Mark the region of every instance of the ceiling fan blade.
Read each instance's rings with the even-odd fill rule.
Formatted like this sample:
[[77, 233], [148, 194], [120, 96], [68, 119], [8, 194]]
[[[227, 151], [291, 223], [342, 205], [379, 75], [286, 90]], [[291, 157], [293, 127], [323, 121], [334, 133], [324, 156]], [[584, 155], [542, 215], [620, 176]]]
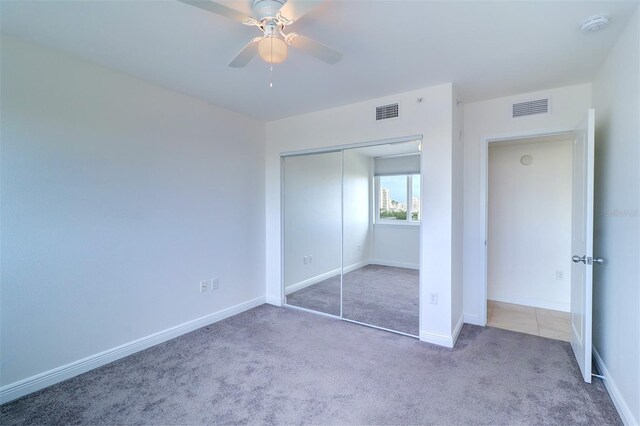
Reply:
[[234, 68], [240, 68], [246, 66], [253, 58], [258, 52], [258, 43], [263, 37], [256, 37], [249, 42], [232, 60], [228, 65]]
[[295, 21], [317, 6], [325, 0], [287, 0], [286, 4], [280, 9], [280, 15], [284, 18], [290, 21]]
[[192, 6], [232, 19], [239, 22], [246, 22], [252, 19], [240, 12], [213, 1], [207, 0], [177, 0], [179, 1]]
[[329, 64], [335, 64], [341, 59], [342, 53], [332, 49], [310, 38], [295, 34], [290, 34], [288, 39], [290, 44], [294, 47]]

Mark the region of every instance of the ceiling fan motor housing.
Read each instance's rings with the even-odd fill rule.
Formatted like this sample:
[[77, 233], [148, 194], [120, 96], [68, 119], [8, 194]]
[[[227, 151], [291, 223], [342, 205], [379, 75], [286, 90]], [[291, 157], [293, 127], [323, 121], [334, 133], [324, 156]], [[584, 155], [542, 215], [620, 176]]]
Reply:
[[254, 17], [259, 22], [265, 19], [274, 18], [276, 17], [279, 10], [283, 7], [287, 0], [254, 0], [252, 8]]

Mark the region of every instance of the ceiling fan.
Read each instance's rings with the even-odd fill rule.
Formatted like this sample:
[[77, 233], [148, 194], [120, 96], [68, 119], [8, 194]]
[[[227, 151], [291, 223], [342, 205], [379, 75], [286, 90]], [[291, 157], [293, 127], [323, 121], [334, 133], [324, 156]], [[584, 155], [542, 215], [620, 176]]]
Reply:
[[288, 45], [296, 48], [329, 64], [333, 64], [341, 60], [342, 54], [310, 38], [294, 33], [285, 33], [285, 28], [293, 23], [324, 0], [252, 0], [252, 14], [256, 17], [249, 17], [238, 11], [211, 0], [178, 0], [184, 3], [218, 14], [250, 26], [256, 26], [262, 31], [263, 35], [252, 39], [229, 63], [229, 67], [240, 68], [246, 66], [256, 54], [270, 64], [277, 64], [282, 62], [286, 59], [288, 52]]

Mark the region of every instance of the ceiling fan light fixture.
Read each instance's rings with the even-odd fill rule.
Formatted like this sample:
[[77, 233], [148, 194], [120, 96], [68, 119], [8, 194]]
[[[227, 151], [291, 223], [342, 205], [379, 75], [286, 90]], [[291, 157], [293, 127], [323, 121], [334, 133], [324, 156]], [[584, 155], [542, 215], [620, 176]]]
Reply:
[[268, 35], [258, 42], [258, 52], [260, 57], [266, 62], [272, 64], [278, 64], [283, 62], [287, 58], [288, 50], [287, 43], [282, 38], [272, 35]]
[[252, 38], [233, 58], [228, 65], [233, 68], [243, 68], [256, 56], [260, 56], [262, 60], [272, 65], [281, 63], [287, 59], [289, 45], [330, 65], [337, 63], [342, 57], [341, 53], [310, 38], [296, 33], [286, 33], [285, 29], [316, 7], [327, 0], [244, 0], [252, 3], [252, 17], [248, 16], [238, 10], [225, 6], [228, 0], [178, 0], [184, 3], [218, 15], [226, 17], [249, 26], [254, 26], [261, 31], [261, 36]]

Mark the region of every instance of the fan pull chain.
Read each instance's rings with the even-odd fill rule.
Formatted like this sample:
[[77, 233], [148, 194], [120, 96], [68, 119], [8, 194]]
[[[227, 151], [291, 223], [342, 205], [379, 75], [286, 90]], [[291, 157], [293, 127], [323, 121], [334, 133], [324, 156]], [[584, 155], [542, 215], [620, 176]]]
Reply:
[[272, 88], [273, 86], [273, 37], [270, 37], [270, 80], [269, 87]]

